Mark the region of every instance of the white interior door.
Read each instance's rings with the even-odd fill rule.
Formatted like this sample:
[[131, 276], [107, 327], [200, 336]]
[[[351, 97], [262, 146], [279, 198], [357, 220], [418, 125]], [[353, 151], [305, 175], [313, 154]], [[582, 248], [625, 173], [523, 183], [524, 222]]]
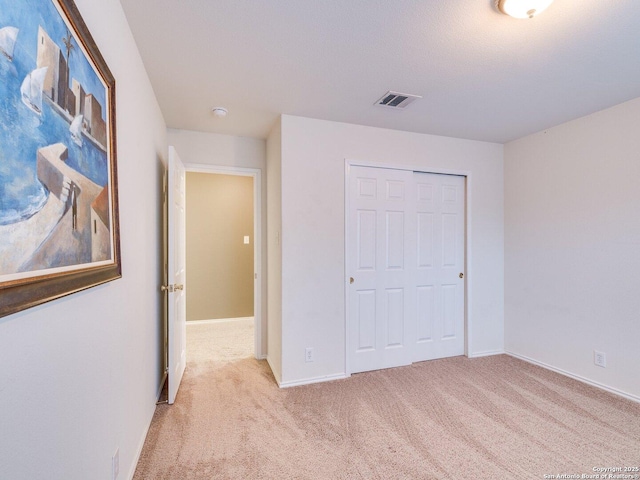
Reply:
[[186, 231], [185, 220], [185, 197], [186, 185], [185, 168], [173, 147], [169, 147], [168, 176], [168, 183], [167, 187], [168, 195], [168, 283], [165, 287], [168, 297], [168, 403], [173, 405], [186, 365], [186, 320], [185, 285], [186, 269], [185, 240]]
[[415, 316], [414, 279], [413, 274], [415, 262], [415, 216], [410, 208], [414, 203], [413, 172], [407, 171], [351, 166], [349, 175], [350, 195], [349, 202], [348, 233], [349, 265], [347, 269], [350, 283], [348, 292], [349, 304], [349, 360], [352, 373], [410, 364], [412, 360], [412, 348], [415, 336], [414, 322], [410, 321]]
[[460, 355], [464, 354], [464, 303], [465, 295], [464, 264], [465, 184], [464, 177], [459, 176], [422, 173], [415, 173], [417, 238], [416, 303], [416, 315], [417, 334], [413, 357], [413, 362]]
[[348, 308], [348, 359], [350, 373], [407, 365], [413, 362], [464, 354], [464, 316], [465, 180], [462, 176], [416, 173], [411, 171], [369, 167], [350, 166], [348, 176], [347, 242]]

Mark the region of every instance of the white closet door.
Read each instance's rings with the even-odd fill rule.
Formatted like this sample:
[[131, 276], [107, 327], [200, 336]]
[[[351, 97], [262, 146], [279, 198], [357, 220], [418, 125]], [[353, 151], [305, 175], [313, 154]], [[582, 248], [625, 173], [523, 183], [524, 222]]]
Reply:
[[349, 262], [347, 272], [353, 281], [348, 287], [349, 318], [348, 343], [350, 371], [354, 373], [410, 364], [412, 360], [412, 350], [415, 344], [415, 281], [413, 273], [416, 264], [414, 179], [413, 172], [389, 169], [351, 166], [349, 174], [349, 199], [347, 243]]
[[351, 166], [348, 175], [347, 248], [347, 274], [350, 278], [347, 295], [348, 321], [347, 327], [349, 372], [353, 373], [405, 365], [415, 362], [464, 354], [465, 300], [464, 262], [465, 240], [465, 178], [460, 176], [419, 173], [404, 170]]
[[416, 340], [412, 358], [413, 362], [460, 355], [464, 355], [464, 313], [465, 291], [464, 270], [465, 180], [461, 176], [415, 173], [417, 241], [416, 285], [415, 289], [416, 305]]

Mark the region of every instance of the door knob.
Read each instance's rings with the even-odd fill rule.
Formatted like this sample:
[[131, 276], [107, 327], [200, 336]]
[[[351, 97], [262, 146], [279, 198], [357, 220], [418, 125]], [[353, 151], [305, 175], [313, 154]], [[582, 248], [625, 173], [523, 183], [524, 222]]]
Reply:
[[459, 273], [459, 278], [462, 278], [460, 279], [464, 278], [464, 273]]
[[351, 284], [355, 283], [354, 282], [354, 278], [352, 277], [350, 277], [349, 282]]

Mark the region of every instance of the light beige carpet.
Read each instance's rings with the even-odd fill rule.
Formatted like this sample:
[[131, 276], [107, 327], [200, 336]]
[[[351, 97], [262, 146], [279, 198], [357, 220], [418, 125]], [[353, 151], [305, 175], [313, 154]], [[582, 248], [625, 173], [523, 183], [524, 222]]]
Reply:
[[209, 364], [207, 368], [187, 370], [175, 406], [158, 406], [134, 479], [530, 479], [542, 479], [546, 475], [571, 475], [594, 474], [594, 467], [640, 466], [640, 405], [510, 357], [503, 355], [476, 359], [462, 357], [419, 363], [408, 367], [358, 374], [349, 379], [279, 390], [266, 362], [253, 359]]
[[211, 322], [188, 322], [187, 327], [187, 363], [196, 364], [214, 362], [226, 362], [254, 356], [254, 317]]

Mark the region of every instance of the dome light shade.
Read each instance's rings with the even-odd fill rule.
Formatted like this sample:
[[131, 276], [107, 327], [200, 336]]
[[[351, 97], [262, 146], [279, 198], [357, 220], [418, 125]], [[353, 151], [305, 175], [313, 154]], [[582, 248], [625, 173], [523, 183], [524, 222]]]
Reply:
[[495, 5], [501, 12], [516, 18], [532, 18], [546, 9], [554, 0], [496, 0]]

